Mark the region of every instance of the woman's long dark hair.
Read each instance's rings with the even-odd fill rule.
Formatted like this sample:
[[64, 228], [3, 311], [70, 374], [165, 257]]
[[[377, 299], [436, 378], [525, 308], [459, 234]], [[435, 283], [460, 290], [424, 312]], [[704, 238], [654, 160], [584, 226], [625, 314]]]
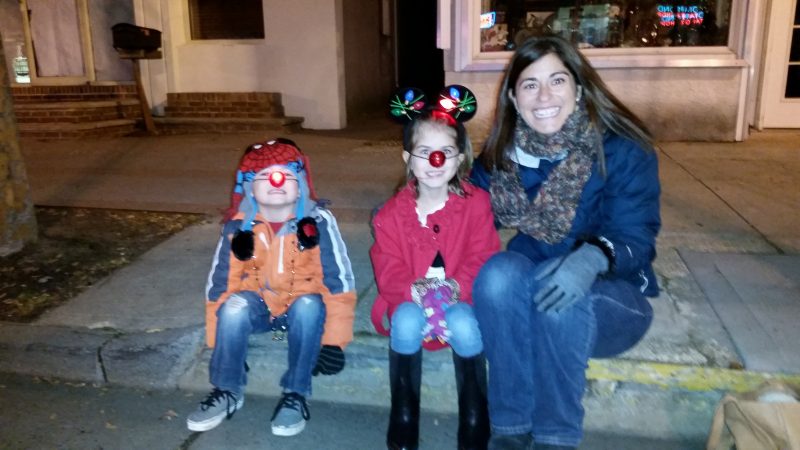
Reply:
[[[653, 150], [652, 136], [642, 121], [611, 93], [587, 60], [574, 46], [564, 39], [557, 36], [532, 37], [517, 48], [507, 68], [499, 90], [497, 104], [492, 129], [477, 160], [489, 171], [495, 169], [508, 170], [509, 166], [504, 156], [506, 149], [513, 140], [513, 134], [516, 124], [517, 112], [509, 97], [509, 92], [514, 92], [520, 73], [533, 63], [545, 55], [554, 54], [560, 59], [570, 72], [578, 86], [582, 86], [584, 99], [590, 120], [600, 130], [608, 129], [619, 135], [634, 140], [645, 149]], [[605, 167], [603, 151], [598, 151], [598, 161], [601, 168]]]

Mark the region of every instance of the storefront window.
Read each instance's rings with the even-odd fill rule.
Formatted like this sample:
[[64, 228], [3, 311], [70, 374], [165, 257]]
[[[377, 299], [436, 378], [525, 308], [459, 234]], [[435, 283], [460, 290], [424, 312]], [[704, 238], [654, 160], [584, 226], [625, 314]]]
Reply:
[[583, 48], [714, 46], [728, 46], [728, 39], [732, 0], [613, 0], [608, 2], [573, 0], [481, 0], [480, 30], [480, 52], [492, 52], [511, 51], [528, 37], [545, 34], [559, 34]]
[[189, 0], [189, 11], [191, 38], [195, 40], [236, 39], [264, 39], [264, 28], [262, 0], [239, 0], [232, 2], [225, 0]]

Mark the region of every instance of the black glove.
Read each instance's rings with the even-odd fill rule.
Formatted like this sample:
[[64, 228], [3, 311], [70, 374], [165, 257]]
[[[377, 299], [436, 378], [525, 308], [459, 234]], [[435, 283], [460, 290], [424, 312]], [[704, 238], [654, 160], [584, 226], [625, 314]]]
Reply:
[[333, 375], [338, 373], [345, 367], [345, 355], [340, 346], [324, 345], [320, 350], [316, 365], [312, 371], [312, 375], [315, 376], [319, 374], [328, 375]]

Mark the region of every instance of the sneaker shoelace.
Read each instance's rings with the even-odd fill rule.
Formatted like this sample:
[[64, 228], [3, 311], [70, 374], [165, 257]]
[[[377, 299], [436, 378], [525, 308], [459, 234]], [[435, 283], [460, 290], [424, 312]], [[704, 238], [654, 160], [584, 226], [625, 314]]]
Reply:
[[236, 407], [238, 399], [229, 391], [225, 391], [215, 388], [208, 396], [205, 400], [200, 403], [202, 411], [205, 411], [213, 407], [224, 398], [226, 402], [226, 418], [230, 419], [236, 411]]
[[308, 421], [310, 418], [310, 414], [304, 397], [299, 394], [291, 392], [291, 393], [284, 393], [276, 408], [271, 419], [273, 421], [282, 408], [287, 408], [301, 412], [303, 419]]

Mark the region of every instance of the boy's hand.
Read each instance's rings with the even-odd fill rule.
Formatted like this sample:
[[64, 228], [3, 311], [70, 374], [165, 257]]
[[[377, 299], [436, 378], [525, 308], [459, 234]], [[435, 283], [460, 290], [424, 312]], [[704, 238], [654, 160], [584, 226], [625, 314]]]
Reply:
[[343, 351], [339, 346], [328, 345], [324, 345], [320, 350], [316, 365], [312, 371], [312, 375], [315, 376], [319, 374], [328, 375], [333, 375], [338, 373], [345, 367], [345, 355]]

